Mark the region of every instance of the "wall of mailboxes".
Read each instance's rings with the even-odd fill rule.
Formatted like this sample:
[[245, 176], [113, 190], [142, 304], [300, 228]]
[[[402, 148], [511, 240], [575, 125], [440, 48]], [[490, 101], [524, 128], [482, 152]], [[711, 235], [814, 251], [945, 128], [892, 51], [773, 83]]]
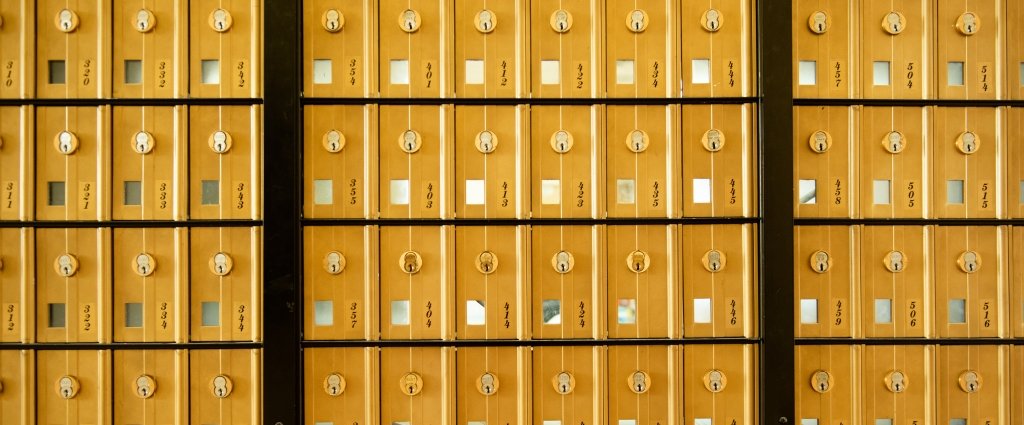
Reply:
[[[1024, 184], [1020, 108], [1007, 106], [871, 106], [871, 100], [1021, 100], [1024, 96], [1024, 2], [977, 0], [954, 2], [919, 0], [895, 2], [832, 0], [793, 1], [793, 91], [795, 98], [865, 99], [869, 106], [799, 106], [794, 109], [794, 216], [798, 219], [901, 219], [900, 226], [877, 221], [861, 225], [799, 225], [794, 233], [796, 368], [796, 419], [801, 425], [867, 423], [879, 425], [937, 423], [954, 425], [1016, 423], [1024, 420], [1024, 386], [1017, 377], [1024, 373], [1024, 347], [1010, 344], [1024, 334], [1024, 268], [1020, 267], [1024, 230], [1015, 226], [913, 224], [914, 219], [1018, 219], [1024, 217]], [[833, 345], [805, 342], [832, 337]], [[960, 339], [958, 344], [930, 343], [936, 340]]]
[[[192, 220], [259, 220], [261, 212], [261, 119], [262, 63], [262, 2], [254, 0], [191, 1], [181, 0], [5, 0], [0, 3], [0, 179], [0, 197], [0, 303], [3, 309], [0, 357], [0, 423], [253, 423], [261, 418], [261, 349], [231, 348], [231, 344], [262, 340], [262, 228], [240, 224], [229, 227], [192, 226]], [[152, 227], [108, 227], [110, 220], [150, 220], [166, 222]], [[183, 343], [214, 343], [225, 349], [187, 349]], [[214, 100], [200, 105], [185, 99], [234, 98], [229, 107]], [[142, 343], [139, 349], [111, 348], [110, 344]], [[72, 228], [60, 228], [43, 222], [79, 222]], [[135, 99], [137, 106], [111, 99]], [[145, 344], [164, 345], [147, 351]]]

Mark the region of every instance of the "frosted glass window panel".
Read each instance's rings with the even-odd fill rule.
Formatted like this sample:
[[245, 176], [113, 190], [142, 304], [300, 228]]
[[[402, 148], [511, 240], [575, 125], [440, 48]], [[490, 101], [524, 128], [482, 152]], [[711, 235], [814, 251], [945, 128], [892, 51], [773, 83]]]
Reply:
[[409, 61], [404, 59], [394, 59], [390, 61], [390, 82], [394, 85], [408, 85], [410, 82], [410, 76]]
[[816, 61], [810, 60], [803, 60], [799, 62], [799, 85], [817, 85], [816, 78], [817, 76]]
[[691, 63], [691, 84], [710, 84], [710, 59], [693, 59]]

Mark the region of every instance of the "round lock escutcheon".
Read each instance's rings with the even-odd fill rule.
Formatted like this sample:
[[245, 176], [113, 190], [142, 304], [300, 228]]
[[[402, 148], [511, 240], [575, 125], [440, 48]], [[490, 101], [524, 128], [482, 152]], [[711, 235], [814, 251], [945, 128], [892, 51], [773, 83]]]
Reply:
[[132, 24], [135, 30], [141, 33], [147, 33], [153, 30], [157, 24], [156, 16], [153, 12], [147, 9], [139, 9], [133, 18]]
[[400, 135], [398, 140], [400, 148], [403, 152], [410, 154], [417, 152], [421, 147], [422, 143], [422, 139], [419, 133], [413, 130], [406, 130]]
[[417, 31], [421, 24], [421, 16], [416, 10], [407, 9], [399, 14], [399, 25], [402, 30], [407, 33], [412, 33]]
[[154, 257], [147, 253], [139, 253], [134, 258], [132, 262], [133, 272], [142, 277], [147, 277], [153, 274], [157, 265]]
[[905, 373], [899, 370], [892, 370], [884, 377], [884, 384], [889, 391], [893, 393], [901, 393], [905, 391], [909, 382], [909, 380]]
[[717, 129], [709, 129], [702, 135], [701, 142], [703, 147], [709, 152], [718, 152], [723, 148], [726, 141], [724, 133]]
[[559, 251], [552, 257], [551, 264], [555, 271], [560, 274], [566, 274], [572, 271], [574, 264], [574, 257], [569, 251]]
[[493, 32], [497, 24], [497, 17], [494, 12], [486, 9], [477, 12], [474, 18], [474, 26], [478, 32], [485, 34]]
[[833, 142], [832, 137], [828, 132], [821, 130], [813, 132], [808, 140], [808, 144], [813, 152], [820, 154], [828, 151], [831, 147]]
[[958, 18], [955, 25], [956, 29], [963, 35], [970, 36], [977, 33], [980, 29], [981, 21], [980, 23], [980, 18], [976, 13], [970, 12], [966, 12], [961, 15]]
[[484, 154], [489, 154], [495, 151], [498, 143], [497, 135], [490, 131], [484, 130], [477, 134], [474, 140], [474, 145], [478, 151]]
[[832, 376], [829, 372], [822, 370], [817, 370], [811, 375], [810, 384], [813, 390], [818, 393], [823, 394], [829, 391], [832, 387]]
[[208, 266], [213, 274], [219, 276], [225, 276], [229, 274], [233, 267], [233, 261], [230, 255], [224, 252], [217, 252], [209, 259]]
[[980, 149], [981, 141], [975, 132], [965, 131], [958, 136], [955, 145], [960, 152], [966, 155], [970, 155], [975, 153]]
[[65, 155], [71, 155], [79, 148], [79, 141], [77, 137], [74, 133], [65, 130], [57, 134], [54, 140], [54, 145], [58, 152]]
[[808, 17], [808, 28], [815, 34], [824, 34], [829, 29], [830, 23], [829, 15], [823, 11], [815, 11]]
[[556, 392], [557, 393], [563, 395], [571, 394], [573, 392], [576, 383], [575, 378], [571, 372], [563, 371], [555, 375], [552, 379], [552, 385]]
[[626, 266], [634, 273], [643, 273], [649, 269], [651, 260], [650, 255], [644, 251], [640, 250], [634, 250], [626, 257]]
[[483, 251], [475, 258], [475, 268], [481, 273], [487, 275], [494, 273], [498, 266], [498, 258], [496, 254], [490, 251]]
[[338, 153], [345, 147], [346, 141], [344, 134], [337, 130], [329, 130], [322, 136], [322, 145], [325, 150], [330, 153]]
[[701, 25], [707, 32], [715, 32], [719, 31], [723, 24], [723, 17], [721, 12], [716, 9], [709, 9], [702, 14], [701, 19]]
[[208, 18], [208, 25], [215, 31], [221, 33], [228, 31], [231, 27], [233, 23], [232, 15], [227, 10], [218, 8], [211, 12]]
[[980, 390], [983, 382], [981, 376], [978, 372], [971, 370], [963, 371], [958, 378], [958, 385], [963, 392], [970, 393], [975, 393]]
[[957, 260], [957, 264], [961, 271], [965, 273], [972, 274], [978, 271], [981, 266], [981, 259], [979, 254], [974, 251], [966, 251], [961, 253]]
[[422, 377], [417, 373], [411, 372], [401, 376], [399, 384], [404, 395], [413, 396], [417, 395], [422, 391], [423, 383]]
[[883, 138], [882, 143], [883, 146], [886, 151], [892, 154], [898, 154], [904, 151], [907, 142], [903, 134], [898, 131], [891, 131]]
[[65, 33], [70, 33], [75, 31], [79, 24], [79, 16], [73, 11], [69, 9], [61, 9], [54, 18], [54, 23], [58, 30]]
[[703, 266], [708, 272], [715, 273], [719, 272], [725, 268], [726, 264], [726, 257], [723, 252], [716, 250], [708, 250], [702, 257], [701, 262]]
[[210, 389], [214, 397], [223, 399], [229, 397], [233, 389], [233, 381], [226, 375], [216, 375], [210, 382]]
[[904, 253], [900, 251], [890, 251], [883, 259], [883, 263], [886, 269], [893, 273], [898, 273], [903, 271], [906, 267], [907, 259]]
[[496, 393], [499, 387], [499, 381], [496, 375], [489, 372], [485, 372], [476, 379], [476, 387], [479, 393], [486, 396], [490, 396]]
[[830, 268], [832, 264], [832, 259], [830, 255], [825, 251], [820, 251], [820, 250], [813, 253], [810, 258], [810, 266], [813, 271], [820, 274], [827, 272]]
[[649, 391], [651, 384], [651, 380], [650, 375], [643, 371], [636, 371], [629, 375], [627, 384], [628, 384], [630, 391], [636, 394], [643, 394]]
[[558, 9], [553, 12], [549, 21], [551, 28], [558, 33], [563, 33], [567, 32], [571, 29], [573, 21], [572, 14], [566, 10], [562, 9]]
[[74, 276], [78, 269], [79, 263], [75, 255], [68, 253], [64, 253], [57, 257], [54, 262], [54, 268], [58, 275], [65, 278]]
[[884, 16], [881, 23], [883, 30], [890, 35], [897, 35], [904, 31], [907, 24], [906, 17], [901, 12], [891, 11]]
[[649, 136], [645, 131], [639, 130], [632, 130], [626, 138], [626, 144], [629, 150], [634, 153], [640, 153], [645, 151], [650, 146], [650, 140]]
[[68, 375], [65, 375], [58, 378], [55, 383], [55, 390], [58, 396], [62, 399], [69, 400], [74, 398], [78, 393], [80, 389], [80, 384], [76, 377]]
[[399, 257], [399, 265], [403, 272], [410, 274], [414, 274], [419, 272], [422, 266], [422, 257], [417, 251], [406, 251]]
[[323, 381], [323, 388], [326, 394], [332, 397], [337, 397], [344, 393], [347, 383], [343, 376], [339, 373], [335, 372], [326, 376]]
[[552, 134], [550, 141], [551, 148], [557, 153], [562, 154], [568, 153], [572, 148], [574, 143], [574, 139], [571, 133], [565, 130], [559, 130]]
[[208, 139], [208, 145], [213, 152], [219, 154], [225, 154], [232, 148], [233, 142], [231, 135], [227, 132], [219, 129], [211, 134]]
[[328, 274], [337, 275], [344, 271], [346, 264], [346, 259], [343, 254], [337, 251], [330, 251], [325, 256], [323, 260], [323, 268]]
[[725, 389], [727, 385], [727, 379], [725, 373], [716, 369], [711, 369], [703, 377], [703, 383], [706, 390], [713, 393], [719, 393]]
[[134, 134], [130, 143], [132, 150], [138, 154], [145, 155], [151, 153], [155, 146], [155, 139], [151, 133], [144, 131], [139, 131]]
[[345, 19], [343, 14], [339, 11], [335, 9], [328, 9], [322, 14], [321, 21], [323, 27], [327, 32], [336, 33], [342, 30], [345, 24]]
[[634, 9], [627, 14], [626, 21], [626, 25], [629, 30], [635, 33], [641, 33], [646, 29], [649, 23], [649, 16], [644, 10], [638, 9]]
[[136, 396], [143, 399], [149, 399], [156, 393], [156, 381], [152, 376], [146, 375], [140, 375], [135, 380], [134, 384]]

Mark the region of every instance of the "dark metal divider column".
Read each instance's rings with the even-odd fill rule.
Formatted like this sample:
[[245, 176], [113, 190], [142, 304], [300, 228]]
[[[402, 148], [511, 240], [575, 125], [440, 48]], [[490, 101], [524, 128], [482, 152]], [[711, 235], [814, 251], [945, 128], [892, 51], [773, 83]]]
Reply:
[[760, 114], [761, 190], [761, 210], [763, 221], [761, 228], [761, 305], [762, 353], [759, 391], [762, 403], [762, 425], [783, 424], [795, 421], [794, 388], [793, 257], [793, 170], [792, 147], [793, 128], [792, 113], [792, 5], [790, 1], [759, 1], [758, 19], [761, 102]]
[[265, 229], [264, 246], [264, 315], [263, 392], [263, 423], [271, 425], [298, 424], [301, 401], [301, 385], [299, 299], [301, 252], [300, 212], [301, 208], [301, 124], [299, 102], [301, 87], [300, 71], [301, 65], [300, 12], [303, 2], [291, 0], [266, 0], [264, 4], [264, 146]]

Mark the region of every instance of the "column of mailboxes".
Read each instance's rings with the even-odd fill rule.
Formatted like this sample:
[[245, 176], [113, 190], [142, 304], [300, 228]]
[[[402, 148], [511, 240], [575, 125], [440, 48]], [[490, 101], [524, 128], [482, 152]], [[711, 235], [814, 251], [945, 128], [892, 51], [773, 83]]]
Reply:
[[[757, 337], [756, 229], [755, 225], [525, 225], [527, 219], [727, 217], [756, 217], [755, 108], [749, 104], [703, 106], [551, 105], [329, 105], [331, 98], [569, 98], [736, 97], [753, 95], [752, 2], [741, 0], [702, 2], [565, 0], [560, 2], [484, 1], [345, 2], [314, 0], [304, 7], [304, 91], [323, 100], [304, 108], [304, 216], [316, 219], [469, 219], [474, 225], [307, 226], [304, 230], [304, 340], [439, 340], [526, 340], [715, 337]], [[304, 350], [305, 422], [318, 424], [365, 423], [416, 424], [427, 420], [474, 425], [490, 423], [684, 423], [753, 424], [756, 410], [757, 347], [742, 344], [495, 347], [475, 346], [457, 348], [312, 348]], [[487, 225], [485, 219], [525, 220], [523, 225]]]
[[[833, 423], [987, 423], [1017, 423], [1024, 418], [1024, 386], [1008, 377], [1024, 374], [1024, 349], [998, 344], [1024, 335], [1024, 229], [1018, 227], [870, 225], [862, 226], [798, 226], [795, 251], [796, 332], [798, 337], [917, 338], [915, 345], [842, 345], [797, 347], [798, 415], [802, 424]], [[1024, 142], [1020, 135], [1024, 119], [1018, 107], [807, 107], [794, 109], [794, 160], [795, 217], [812, 218], [918, 219], [1012, 219], [1024, 217]], [[924, 99], [1024, 99], [1024, 36], [1021, 32], [1024, 3], [999, 0], [971, 0], [955, 3], [920, 0], [899, 3], [837, 0], [794, 2], [794, 95], [805, 98]], [[988, 338], [992, 345], [952, 346], [927, 344], [931, 338]]]
[[[0, 242], [0, 304], [3, 310], [2, 343], [178, 343], [208, 341], [260, 341], [261, 232], [259, 227], [188, 227], [188, 220], [259, 219], [260, 209], [260, 107], [250, 106], [59, 106], [62, 100], [89, 99], [101, 105], [109, 99], [259, 98], [260, 2], [251, 0], [193, 1], [113, 0], [6, 0], [0, 3], [0, 99], [55, 99], [46, 106], [0, 106]], [[260, 350], [191, 350], [163, 347], [151, 350], [65, 350], [55, 347], [33, 351], [13, 346], [0, 350], [0, 423], [65, 423], [250, 422], [259, 416]], [[103, 227], [102, 221], [181, 221], [180, 227]], [[31, 221], [98, 222], [73, 228], [31, 227]]]

